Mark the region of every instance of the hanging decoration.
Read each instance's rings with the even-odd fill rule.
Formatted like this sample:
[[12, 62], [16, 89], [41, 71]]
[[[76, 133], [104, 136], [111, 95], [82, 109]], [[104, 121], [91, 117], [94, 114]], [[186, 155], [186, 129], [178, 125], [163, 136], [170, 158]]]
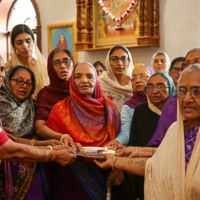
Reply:
[[131, 10], [132, 10], [133, 7], [137, 5], [137, 0], [133, 0], [131, 1], [129, 6], [125, 12], [119, 17], [116, 17], [111, 13], [110, 12], [106, 7], [102, 0], [98, 0], [98, 2], [100, 5], [102, 9], [112, 20], [116, 22], [116, 26], [115, 29], [118, 30], [122, 30], [122, 26], [123, 22], [122, 21], [129, 15]]

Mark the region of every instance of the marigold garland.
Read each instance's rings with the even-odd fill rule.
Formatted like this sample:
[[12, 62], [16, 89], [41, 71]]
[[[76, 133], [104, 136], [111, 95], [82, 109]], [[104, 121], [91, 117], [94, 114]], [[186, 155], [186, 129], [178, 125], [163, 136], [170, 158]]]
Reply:
[[106, 7], [102, 0], [98, 0], [98, 2], [100, 5], [103, 11], [114, 21], [116, 21], [117, 24], [115, 28], [117, 30], [122, 30], [122, 22], [128, 15], [132, 9], [133, 7], [137, 5], [137, 0], [132, 0], [129, 6], [125, 12], [118, 18], [116, 17], [112, 14], [110, 12]]

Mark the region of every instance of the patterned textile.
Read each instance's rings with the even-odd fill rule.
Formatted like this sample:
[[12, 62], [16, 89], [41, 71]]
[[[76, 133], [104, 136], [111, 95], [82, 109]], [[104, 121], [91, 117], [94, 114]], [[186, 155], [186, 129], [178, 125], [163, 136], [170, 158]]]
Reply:
[[185, 133], [185, 156], [186, 170], [187, 168], [188, 164], [193, 151], [196, 140], [197, 135], [200, 125], [198, 125], [194, 127], [189, 130]]
[[[46, 123], [49, 127], [56, 131], [60, 133], [66, 134], [70, 134], [74, 141], [75, 142], [80, 142], [84, 146], [102, 146], [106, 145], [108, 141], [115, 139], [116, 134], [119, 132], [120, 126], [120, 121], [119, 114], [113, 102], [108, 98], [104, 97], [101, 91], [95, 68], [93, 67], [95, 74], [96, 83], [95, 86], [95, 97], [93, 98], [82, 95], [79, 91], [74, 81], [74, 70], [73, 70], [70, 82], [70, 97], [68, 97], [54, 106]], [[108, 118], [106, 123], [105, 118]]]
[[37, 163], [11, 163], [12, 172], [13, 178], [13, 183], [14, 199], [24, 199], [35, 177], [37, 169]]
[[[31, 95], [34, 93], [35, 89], [35, 85], [32, 89], [29, 95], [23, 102], [19, 102], [19, 101], [13, 93], [9, 82], [9, 77], [12, 72], [15, 68], [19, 67], [21, 65], [15, 65], [6, 70], [6, 75], [4, 80], [4, 84], [1, 88], [0, 93], [0, 118], [2, 121], [3, 126], [11, 128], [13, 131], [12, 135], [16, 137], [21, 137], [27, 135], [31, 135], [33, 134], [35, 130], [34, 121], [34, 117], [35, 113], [34, 104]], [[32, 71], [32, 75], [34, 78], [33, 82], [36, 82], [34, 75]]]
[[139, 105], [143, 103], [146, 103], [147, 101], [147, 99], [146, 94], [139, 94], [135, 92], [133, 92], [133, 94], [132, 98], [125, 102], [124, 105], [127, 105], [132, 108], [135, 108]]

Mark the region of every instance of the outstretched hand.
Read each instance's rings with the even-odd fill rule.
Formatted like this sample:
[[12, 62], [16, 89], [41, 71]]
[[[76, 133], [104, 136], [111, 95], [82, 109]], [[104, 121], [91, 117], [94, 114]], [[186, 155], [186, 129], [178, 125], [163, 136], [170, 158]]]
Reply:
[[116, 149], [121, 149], [126, 145], [124, 145], [120, 143], [116, 140], [113, 140], [109, 142], [106, 144], [106, 147], [109, 149], [118, 150]]
[[105, 161], [101, 161], [93, 160], [98, 166], [104, 169], [111, 168], [113, 164], [113, 160], [115, 156], [116, 155], [112, 155], [106, 154], [108, 155], [105, 155], [106, 160]]
[[13, 132], [13, 130], [11, 128], [7, 127], [3, 127], [3, 129], [6, 134], [12, 141], [17, 142], [17, 138], [10, 134], [8, 134]]
[[129, 147], [124, 148], [117, 151], [117, 155], [120, 157], [129, 157], [133, 158], [136, 157], [136, 147], [129, 146]]

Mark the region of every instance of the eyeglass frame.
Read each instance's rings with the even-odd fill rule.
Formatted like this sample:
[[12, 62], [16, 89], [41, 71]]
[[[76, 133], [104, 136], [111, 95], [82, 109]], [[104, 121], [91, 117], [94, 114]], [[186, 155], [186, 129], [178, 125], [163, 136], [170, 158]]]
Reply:
[[164, 89], [169, 88], [171, 87], [168, 85], [167, 86], [164, 84], [162, 85], [157, 85], [155, 86], [149, 85], [153, 87], [151, 91], [148, 91], [148, 84], [145, 88], [146, 92], [151, 92], [155, 89], [153, 88], [156, 88], [156, 90], [161, 91], [165, 91], [158, 88], [160, 86], [164, 86], [166, 88]]
[[[194, 91], [191, 90], [194, 89], [198, 88], [199, 90], [199, 96], [200, 94], [200, 87], [193, 87], [192, 89], [188, 90], [184, 87], [180, 87], [176, 89], [178, 98], [185, 98], [188, 91], [190, 91], [190, 94], [193, 99], [197, 99], [199, 98], [192, 96], [194, 95]], [[179, 89], [182, 89], [180, 88], [185, 89], [186, 92], [184, 97], [180, 97], [179, 94]]]
[[[174, 70], [175, 73], [180, 73], [178, 72], [182, 71], [182, 68], [176, 67], [171, 67], [170, 70]], [[177, 71], [177, 69], [178, 69], [178, 70]]]
[[[23, 86], [24, 86], [25, 83], [27, 87], [27, 88], [33, 88], [35, 84], [34, 82], [30, 81], [24, 81], [22, 80], [23, 79], [9, 79], [15, 81], [16, 85]], [[30, 82], [31, 82], [33, 84], [31, 85], [33, 86], [29, 87], [29, 84], [26, 84]], [[21, 81], [23, 81], [23, 82], [20, 84], [19, 84], [16, 82], [21, 80]]]
[[135, 79], [134, 80], [132, 76], [131, 79], [132, 83], [133, 81], [137, 81], [138, 78], [143, 79], [146, 77], [150, 77], [150, 75], [146, 74], [142, 77], [140, 77], [144, 74], [140, 74], [134, 78], [137, 78]]
[[[113, 56], [108, 59], [110, 60], [114, 63], [118, 63], [119, 61], [120, 59], [122, 63], [129, 62], [129, 58], [125, 56], [123, 56], [120, 58], [117, 56]], [[115, 58], [113, 57], [117, 58], [116, 62], [111, 59], [113, 58]], [[125, 58], [124, 62], [122, 59], [124, 59]]]
[[[62, 63], [64, 64], [62, 65], [66, 66], [70, 66], [70, 64], [71, 64], [73, 60], [71, 59], [65, 59], [62, 61], [57, 61], [59, 60], [52, 62], [52, 65], [56, 68], [60, 68]], [[58, 62], [59, 64], [59, 66], [56, 66], [55, 62]], [[66, 64], [63, 62], [67, 61], [69, 63], [67, 64]]]

